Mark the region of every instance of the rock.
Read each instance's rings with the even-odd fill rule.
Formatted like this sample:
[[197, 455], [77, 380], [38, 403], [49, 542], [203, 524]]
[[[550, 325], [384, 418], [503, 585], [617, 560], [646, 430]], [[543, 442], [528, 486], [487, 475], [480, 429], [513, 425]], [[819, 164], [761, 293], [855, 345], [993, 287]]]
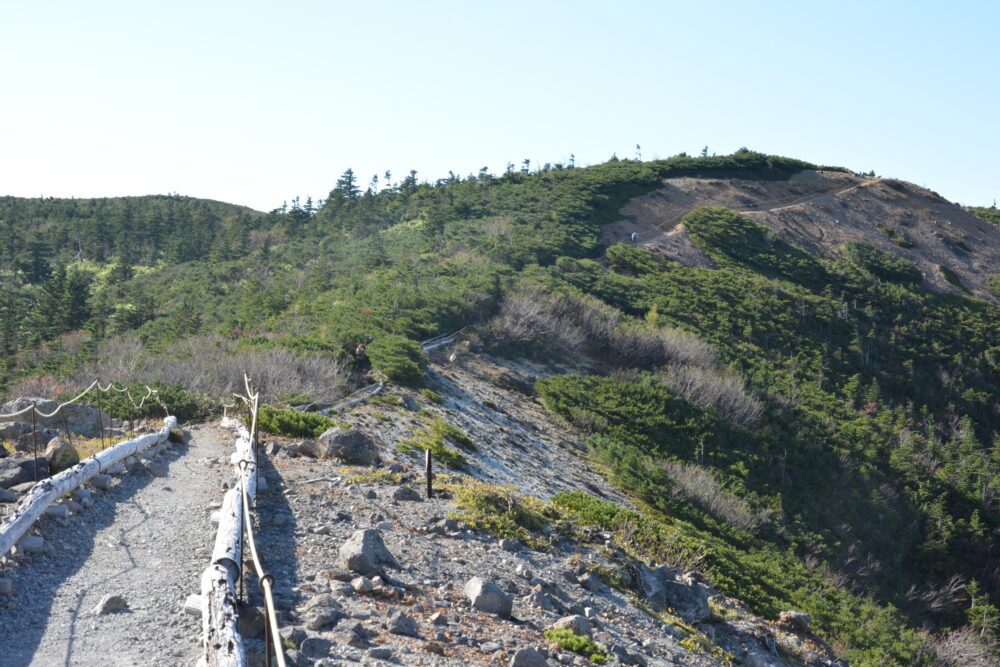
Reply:
[[351, 584], [339, 581], [330, 581], [330, 587], [331, 593], [336, 596], [345, 597], [355, 594], [355, 589]]
[[368, 640], [370, 632], [364, 626], [361, 621], [354, 620], [342, 624], [343, 627], [338, 630], [338, 636], [350, 647], [362, 649], [368, 648], [369, 644]]
[[368, 656], [373, 659], [389, 661], [393, 656], [393, 650], [389, 647], [380, 646], [371, 648], [368, 652]]
[[301, 441], [301, 442], [290, 445], [286, 450], [291, 457], [302, 456], [312, 458], [318, 458], [318, 450], [314, 441]]
[[18, 502], [18, 495], [6, 489], [0, 488], [0, 503], [9, 504]]
[[40, 536], [29, 535], [22, 537], [18, 544], [19, 550], [25, 553], [41, 553], [44, 549], [44, 539]]
[[392, 499], [398, 501], [422, 501], [423, 499], [420, 493], [410, 486], [401, 486], [394, 490], [392, 495]]
[[354, 592], [361, 594], [369, 593], [373, 590], [374, 586], [373, 582], [365, 576], [361, 576], [352, 580], [351, 584], [350, 584]]
[[265, 443], [265, 447], [264, 448], [267, 455], [272, 456], [278, 455], [281, 452], [282, 448], [277, 442], [270, 441]]
[[448, 618], [446, 614], [442, 612], [436, 612], [430, 616], [429, 619], [432, 625], [437, 626], [444, 626], [448, 624]]
[[340, 609], [340, 607], [334, 596], [329, 593], [323, 593], [310, 598], [304, 606], [304, 609], [308, 610], [313, 609]]
[[795, 632], [807, 632], [810, 624], [812, 620], [811, 615], [803, 612], [793, 611], [782, 611], [779, 615], [779, 622]]
[[295, 626], [284, 626], [279, 628], [279, 636], [283, 645], [291, 645], [297, 650], [308, 636], [304, 630]]
[[613, 644], [608, 650], [611, 655], [618, 659], [618, 661], [625, 665], [636, 665], [645, 666], [647, 663], [645, 659], [640, 655], [631, 653], [619, 644]]
[[525, 604], [532, 607], [539, 608], [550, 611], [558, 611], [562, 609], [562, 605], [539, 588], [533, 591], [522, 599]]
[[26, 425], [19, 422], [4, 422], [0, 423], [0, 442], [15, 441], [26, 432], [31, 431], [30, 420]]
[[509, 667], [548, 667], [548, 662], [536, 649], [532, 647], [520, 649], [513, 655], [508, 663]]
[[94, 488], [101, 490], [106, 490], [110, 488], [113, 478], [108, 474], [98, 474], [89, 480], [89, 485]]
[[410, 616], [400, 611], [391, 615], [388, 624], [388, 630], [390, 634], [402, 635], [413, 637], [419, 637], [419, 632], [416, 621]]
[[192, 616], [201, 617], [203, 614], [203, 599], [201, 595], [197, 594], [192, 594], [187, 597], [183, 606], [183, 612]]
[[36, 446], [40, 455], [48, 442], [53, 439], [60, 436], [60, 432], [54, 429], [46, 428], [42, 428], [35, 431], [26, 433], [21, 436], [15, 441], [14, 446], [15, 450], [21, 452], [33, 452]]
[[401, 569], [400, 565], [386, 547], [379, 532], [374, 529], [362, 529], [355, 532], [349, 540], [339, 550], [339, 564], [343, 567], [363, 575], [373, 576], [381, 573], [381, 566], [388, 566]]
[[0, 458], [4, 458], [9, 457], [10, 453], [3, 444], [1, 440], [0, 443]]
[[586, 618], [579, 615], [571, 615], [559, 619], [550, 627], [557, 628], [568, 629], [576, 635], [589, 637], [591, 633], [591, 622]]
[[301, 642], [299, 652], [307, 658], [316, 659], [327, 657], [334, 645], [331, 640], [323, 637], [313, 636], [309, 636]]
[[305, 627], [309, 630], [317, 631], [335, 626], [343, 615], [339, 611], [332, 609], [319, 609], [309, 613], [306, 617]]
[[62, 504], [55, 504], [45, 508], [44, 515], [61, 519], [65, 519], [69, 517], [70, 511], [66, 505]]
[[473, 608], [484, 612], [496, 614], [503, 617], [509, 617], [512, 610], [512, 599], [493, 583], [477, 576], [469, 580], [463, 588], [463, 592], [470, 602]]
[[593, 593], [600, 593], [606, 591], [608, 587], [598, 576], [588, 572], [579, 576], [578, 579], [579, 584], [585, 589]]
[[93, 613], [97, 615], [103, 615], [118, 611], [123, 610], [128, 608], [127, 602], [122, 596], [109, 594], [104, 596], [94, 608]]
[[321, 434], [315, 444], [316, 458], [336, 458], [345, 463], [356, 465], [371, 465], [377, 462], [379, 458], [379, 451], [377, 446], [371, 438], [357, 429], [344, 429], [335, 427]]
[[[0, 460], [0, 488], [8, 489], [27, 482], [35, 482], [35, 464], [32, 457], [20, 458], [9, 457]], [[37, 467], [39, 480], [49, 477], [49, 468], [48, 461], [43, 457], [39, 457]]]
[[75, 448], [66, 440], [61, 437], [56, 437], [48, 441], [44, 454], [49, 463], [51, 474], [56, 474], [73, 466], [79, 463], [80, 459], [79, 455]]
[[36, 483], [31, 481], [18, 484], [13, 486], [8, 489], [18, 495], [24, 495], [33, 489]]
[[499, 642], [495, 641], [487, 641], [480, 645], [480, 650], [488, 654], [495, 653], [503, 649], [503, 645]]
[[521, 547], [520, 543], [518, 541], [509, 539], [501, 539], [499, 545], [501, 550], [514, 553], [519, 551]]
[[712, 614], [707, 600], [713, 593], [709, 587], [690, 578], [688, 583], [676, 580], [676, 570], [667, 566], [651, 570], [640, 564], [634, 570], [636, 583], [641, 593], [659, 610], [673, 608], [675, 613], [687, 622], [694, 623], [702, 622]]
[[7, 596], [13, 595], [13, 581], [8, 578], [0, 578], [0, 595]]

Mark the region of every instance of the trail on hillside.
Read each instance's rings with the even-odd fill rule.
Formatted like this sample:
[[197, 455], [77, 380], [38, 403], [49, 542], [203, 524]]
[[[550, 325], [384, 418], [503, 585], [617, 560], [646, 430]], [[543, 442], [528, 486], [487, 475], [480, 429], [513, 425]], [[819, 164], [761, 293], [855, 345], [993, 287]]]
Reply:
[[[43, 524], [46, 540], [54, 547], [31, 562], [24, 562], [5, 574], [14, 580], [14, 596], [6, 609], [0, 604], [0, 666], [102, 665], [165, 665], [194, 664], [200, 654], [200, 616], [183, 615], [182, 606], [188, 594], [198, 592], [200, 574], [210, 557], [215, 530], [210, 521], [211, 506], [220, 500], [225, 467], [214, 465], [214, 460], [226, 460], [232, 437], [214, 427], [192, 427], [188, 442], [167, 450], [164, 455], [119, 478], [110, 490], [96, 497], [94, 506], [66, 520], [46, 520]], [[105, 595], [120, 595], [126, 599], [129, 609], [104, 615], [94, 614], [94, 608]]]

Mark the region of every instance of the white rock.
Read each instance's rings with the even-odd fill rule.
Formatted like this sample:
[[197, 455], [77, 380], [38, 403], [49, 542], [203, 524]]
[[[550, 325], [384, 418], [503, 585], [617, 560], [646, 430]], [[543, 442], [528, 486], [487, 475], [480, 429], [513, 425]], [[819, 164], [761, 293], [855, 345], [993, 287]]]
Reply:
[[191, 594], [186, 599], [183, 607], [183, 611], [188, 614], [195, 616], [201, 616], [203, 613], [203, 599], [201, 595], [197, 594]]
[[122, 596], [109, 594], [104, 596], [98, 604], [93, 608], [93, 613], [97, 615], [103, 615], [128, 608], [127, 602]]
[[510, 616], [512, 609], [512, 599], [493, 583], [477, 576], [469, 580], [463, 588], [463, 592], [470, 602], [473, 608], [489, 613], [494, 613], [503, 617]]

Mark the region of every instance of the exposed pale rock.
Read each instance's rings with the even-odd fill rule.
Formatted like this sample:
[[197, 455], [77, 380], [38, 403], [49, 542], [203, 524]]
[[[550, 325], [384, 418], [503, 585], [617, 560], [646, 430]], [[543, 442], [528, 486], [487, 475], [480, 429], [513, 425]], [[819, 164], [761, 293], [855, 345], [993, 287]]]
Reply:
[[357, 530], [348, 541], [339, 550], [339, 564], [344, 567], [359, 574], [372, 576], [380, 573], [383, 565], [401, 569], [400, 565], [386, 547], [379, 532], [374, 529]]
[[512, 610], [512, 599], [493, 583], [477, 576], [469, 580], [463, 588], [463, 592], [475, 609], [489, 613], [493, 613], [503, 617], [509, 617]]
[[93, 613], [97, 615], [103, 615], [128, 608], [127, 602], [122, 596], [110, 594], [104, 596], [94, 608]]
[[61, 437], [56, 437], [48, 441], [44, 454], [49, 463], [51, 474], [56, 474], [73, 466], [80, 462], [80, 458], [78, 452], [68, 441]]
[[527, 647], [519, 650], [513, 655], [508, 663], [509, 667], [548, 667], [548, 661], [534, 647]]
[[416, 621], [410, 616], [401, 611], [397, 611], [390, 618], [388, 622], [388, 633], [413, 637], [418, 637], [419, 633]]
[[591, 622], [586, 618], [579, 615], [572, 615], [558, 619], [551, 627], [570, 630], [573, 634], [583, 636], [590, 636], [591, 632]]

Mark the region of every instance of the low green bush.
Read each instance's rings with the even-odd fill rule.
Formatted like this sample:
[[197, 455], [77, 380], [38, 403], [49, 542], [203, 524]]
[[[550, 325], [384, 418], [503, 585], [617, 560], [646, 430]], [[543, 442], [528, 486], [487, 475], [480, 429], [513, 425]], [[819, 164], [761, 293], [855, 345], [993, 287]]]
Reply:
[[418, 385], [422, 383], [423, 377], [421, 368], [424, 362], [424, 356], [417, 343], [403, 336], [392, 334], [376, 338], [367, 348], [368, 357], [374, 369], [384, 374], [391, 380], [405, 384]]
[[995, 297], [1000, 298], [1000, 274], [995, 274], [987, 280], [986, 286], [990, 293], [994, 295]]
[[563, 628], [555, 628], [544, 631], [544, 635], [548, 640], [558, 644], [561, 648], [574, 652], [587, 658], [594, 664], [604, 664], [610, 659], [610, 655], [599, 645], [588, 637], [574, 634], [571, 630]]
[[921, 272], [910, 262], [889, 252], [863, 242], [852, 241], [845, 244], [842, 248], [842, 252], [845, 258], [858, 267], [867, 271], [878, 277], [888, 281], [906, 284], [919, 283], [922, 278]]
[[327, 430], [336, 426], [336, 422], [322, 415], [295, 410], [275, 408], [267, 405], [261, 405], [258, 414], [258, 429], [263, 432], [290, 437], [317, 437]]

